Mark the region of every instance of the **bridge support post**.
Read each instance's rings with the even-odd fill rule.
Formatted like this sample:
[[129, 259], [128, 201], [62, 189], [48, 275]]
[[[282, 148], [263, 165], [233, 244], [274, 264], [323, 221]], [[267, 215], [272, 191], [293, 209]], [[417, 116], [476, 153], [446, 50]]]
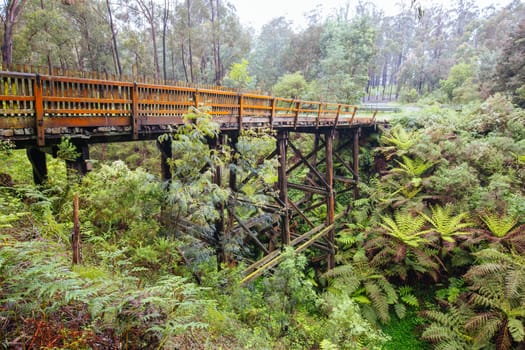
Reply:
[[290, 244], [290, 229], [289, 212], [288, 193], [287, 170], [287, 152], [288, 132], [280, 130], [277, 135], [277, 154], [279, 159], [278, 176], [278, 181], [279, 199], [284, 211], [282, 215], [281, 234], [281, 241], [283, 246]]
[[[237, 163], [235, 157], [235, 153], [237, 152], [238, 134], [232, 134], [228, 136], [229, 138], [229, 144], [232, 150], [232, 157], [233, 155], [232, 161], [235, 165]], [[232, 191], [235, 192], [237, 191], [237, 176], [236, 172], [234, 168], [230, 168], [229, 175], [229, 186]]]
[[26, 154], [32, 166], [34, 184], [38, 185], [42, 185], [47, 178], [48, 174], [46, 158], [46, 154], [40, 149], [36, 147], [31, 147], [26, 150]]
[[172, 157], [172, 140], [170, 135], [169, 137], [161, 141], [157, 140], [157, 147], [161, 154], [161, 178], [163, 182], [170, 181], [172, 177], [171, 169], [170, 166], [169, 161]]
[[360, 129], [358, 129], [360, 128], [354, 129], [353, 134], [353, 159], [354, 179], [355, 183], [354, 184], [354, 199], [358, 199], [359, 197], [359, 191], [358, 187], [359, 175], [359, 137]]
[[87, 161], [89, 158], [89, 147], [87, 143], [80, 143], [75, 145], [76, 149], [79, 154], [77, 158], [73, 160], [66, 160], [66, 166], [68, 174], [68, 177], [75, 175], [82, 176], [86, 175], [91, 169], [90, 165]]
[[[227, 224], [224, 219], [223, 244], [227, 244], [231, 240], [232, 236], [231, 229], [233, 226], [235, 218], [235, 206], [231, 201], [227, 204], [228, 220]], [[238, 133], [234, 132], [234, 133], [228, 135], [228, 142], [231, 149], [232, 162], [235, 166], [237, 163], [235, 155], [237, 151]], [[238, 189], [237, 182], [237, 175], [235, 167], [229, 167], [229, 187], [231, 191], [234, 197]], [[224, 249], [224, 259], [226, 264], [231, 264], [234, 260], [230, 253]], [[224, 210], [222, 214], [224, 217]], [[241, 224], [239, 221], [239, 225]]]
[[[334, 179], [333, 164], [333, 147], [334, 131], [331, 130], [325, 133], [325, 141], [326, 163], [326, 182], [328, 186], [327, 190], [326, 201], [327, 210], [326, 215], [326, 225], [328, 226], [334, 223], [335, 219], [335, 194], [333, 186]], [[335, 252], [333, 251], [334, 243], [334, 231], [332, 228], [326, 236], [332, 251], [328, 255], [327, 264], [328, 269], [333, 269], [335, 266]]]
[[[224, 214], [225, 208], [224, 202], [216, 204], [216, 209], [219, 213], [219, 218], [215, 222], [214, 238], [216, 243], [216, 249], [217, 265], [219, 271], [221, 269], [223, 264], [226, 263], [226, 256], [224, 246], [225, 218]], [[208, 139], [208, 144], [211, 148], [216, 149], [220, 149], [223, 144], [223, 139], [225, 135], [221, 134], [216, 137]], [[214, 169], [213, 180], [214, 184], [220, 187], [222, 186], [222, 169], [219, 165]]]

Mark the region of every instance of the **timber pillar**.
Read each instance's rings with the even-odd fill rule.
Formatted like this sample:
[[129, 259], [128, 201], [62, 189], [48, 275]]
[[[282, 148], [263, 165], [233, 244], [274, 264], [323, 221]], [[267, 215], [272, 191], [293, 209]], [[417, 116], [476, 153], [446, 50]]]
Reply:
[[289, 210], [288, 191], [287, 168], [287, 156], [288, 136], [288, 132], [280, 130], [277, 135], [277, 153], [279, 161], [278, 174], [278, 179], [279, 201], [283, 208], [283, 212], [281, 222], [281, 242], [283, 246], [290, 245], [290, 225]]
[[[326, 223], [327, 227], [331, 225], [335, 222], [335, 196], [334, 185], [333, 150], [334, 131], [331, 130], [325, 133], [326, 170], [326, 183], [327, 187], [326, 204]], [[333, 227], [327, 234], [327, 240], [331, 250], [327, 258], [328, 269], [333, 269], [335, 266], [334, 232]]]
[[[214, 239], [216, 246], [217, 266], [219, 270], [223, 267], [220, 267], [227, 262], [225, 248], [225, 214], [224, 216], [225, 208], [225, 202], [215, 204], [215, 208], [219, 214], [218, 218], [213, 225], [215, 226], [214, 233]], [[221, 134], [214, 138], [208, 138], [208, 144], [211, 149], [219, 150], [222, 148], [225, 135]], [[219, 187], [223, 186], [222, 185], [222, 169], [220, 165], [215, 167], [213, 174], [213, 183]]]
[[352, 146], [353, 154], [353, 164], [354, 186], [354, 199], [358, 199], [359, 197], [358, 180], [359, 182], [359, 140], [360, 128], [357, 128], [353, 130], [353, 148]]
[[89, 155], [89, 147], [87, 143], [79, 143], [75, 145], [78, 155], [76, 159], [70, 160], [66, 160], [66, 166], [68, 174], [68, 177], [72, 176], [77, 175], [81, 177], [87, 174], [87, 172], [91, 170], [91, 164], [88, 163]]
[[48, 173], [47, 166], [46, 155], [44, 151], [37, 147], [31, 147], [26, 149], [26, 153], [29, 160], [32, 166], [33, 177], [35, 185], [42, 185], [48, 177]]
[[172, 140], [170, 135], [161, 141], [157, 139], [156, 143], [161, 155], [161, 178], [164, 183], [171, 180], [172, 176], [170, 164], [169, 164], [172, 157]]

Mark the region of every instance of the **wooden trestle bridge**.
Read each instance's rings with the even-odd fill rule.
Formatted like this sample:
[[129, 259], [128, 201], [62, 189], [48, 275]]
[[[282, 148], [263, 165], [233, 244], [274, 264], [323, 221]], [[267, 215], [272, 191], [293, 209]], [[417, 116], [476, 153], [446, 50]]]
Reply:
[[[343, 104], [296, 100], [227, 90], [166, 85], [2, 71], [0, 75], [0, 140], [9, 140], [18, 148], [25, 148], [32, 165], [35, 182], [42, 183], [47, 176], [45, 152], [51, 152], [64, 136], [68, 136], [80, 152], [78, 159], [68, 164], [81, 173], [88, 171], [89, 145], [95, 143], [147, 140], [153, 140], [184, 123], [183, 116], [192, 107], [206, 106], [215, 121], [220, 125], [221, 135], [210, 143], [216, 148], [229, 142], [233, 147], [243, 129], [264, 128], [272, 130], [276, 137], [276, 148], [271, 156], [279, 159], [276, 207], [278, 221], [261, 232], [254, 219], [243, 221], [237, 217], [237, 233], [242, 231], [265, 253], [264, 257], [247, 268], [245, 282], [278, 264], [281, 257], [278, 247], [290, 245], [300, 251], [310, 247], [321, 253], [317, 261], [326, 261], [328, 269], [334, 266], [334, 229], [336, 221], [342, 214], [336, 215], [335, 198], [345, 192], [357, 197], [360, 137], [368, 135], [375, 130], [376, 123], [373, 117], [359, 117], [356, 106]], [[295, 133], [307, 133], [315, 135], [313, 149], [304, 151], [295, 146]], [[162, 176], [166, 181], [171, 176], [165, 160], [171, 156], [171, 145], [165, 142], [159, 145], [162, 157]], [[307, 168], [310, 174], [305, 183], [289, 182], [290, 174], [302, 167]], [[324, 223], [317, 226], [311, 216], [313, 210], [326, 206]], [[233, 232], [225, 232], [224, 219], [215, 224], [217, 242]], [[299, 220], [310, 229], [305, 233], [294, 232], [291, 223], [295, 220]], [[234, 192], [239, 182], [234, 171], [229, 171], [229, 185]], [[289, 197], [289, 190], [305, 193], [301, 200], [293, 202]], [[336, 194], [334, 185], [337, 181], [342, 184]], [[219, 171], [214, 180], [220, 185], [221, 176]], [[350, 158], [340, 154], [349, 151]], [[277, 243], [269, 238], [277, 236]]]

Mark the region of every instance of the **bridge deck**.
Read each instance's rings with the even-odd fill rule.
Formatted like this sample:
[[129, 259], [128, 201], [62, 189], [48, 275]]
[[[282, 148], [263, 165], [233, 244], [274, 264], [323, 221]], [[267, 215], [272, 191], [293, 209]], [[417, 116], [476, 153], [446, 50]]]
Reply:
[[311, 101], [302, 101], [256, 94], [240, 93], [219, 88], [211, 89], [79, 78], [2, 71], [0, 75], [0, 140], [10, 140], [20, 147], [31, 145], [45, 146], [56, 142], [63, 136], [86, 139], [91, 142], [149, 139], [167, 131], [169, 127], [183, 124], [183, 116], [191, 108], [200, 108], [205, 106], [223, 131], [239, 130], [244, 128], [263, 127], [274, 129], [293, 129], [306, 131], [330, 128], [340, 129], [374, 124], [373, 118], [363, 118], [356, 115], [357, 107], [352, 105]]

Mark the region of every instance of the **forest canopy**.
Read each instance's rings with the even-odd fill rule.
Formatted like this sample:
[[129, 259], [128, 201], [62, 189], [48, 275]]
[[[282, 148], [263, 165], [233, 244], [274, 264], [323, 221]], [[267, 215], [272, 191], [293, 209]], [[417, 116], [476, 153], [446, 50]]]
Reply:
[[[397, 15], [387, 16], [370, 2], [360, 1], [353, 7], [351, 2], [323, 16], [312, 10], [305, 15], [307, 24], [298, 30], [284, 17], [275, 17], [258, 31], [242, 25], [234, 6], [226, 0], [186, 0], [182, 1], [126, 0], [67, 1], [63, 0], [7, 0], [0, 9], [3, 24], [2, 53], [4, 67], [16, 64], [102, 72], [116, 76], [149, 77], [159, 81], [182, 81], [272, 92], [275, 85], [287, 75], [300, 75], [306, 82], [300, 97], [327, 101], [356, 102], [363, 98], [370, 100], [399, 100], [410, 101], [428, 95], [439, 102], [460, 104], [474, 98], [484, 99], [495, 92], [509, 92], [518, 103], [523, 103], [523, 49], [524, 7], [521, 1], [515, 0], [502, 8], [491, 7], [479, 8], [474, 0], [457, 0], [446, 6], [435, 4], [424, 7], [417, 2], [407, 2]], [[277, 92], [292, 96], [281, 88]], [[242, 66], [245, 73], [239, 75]]]

